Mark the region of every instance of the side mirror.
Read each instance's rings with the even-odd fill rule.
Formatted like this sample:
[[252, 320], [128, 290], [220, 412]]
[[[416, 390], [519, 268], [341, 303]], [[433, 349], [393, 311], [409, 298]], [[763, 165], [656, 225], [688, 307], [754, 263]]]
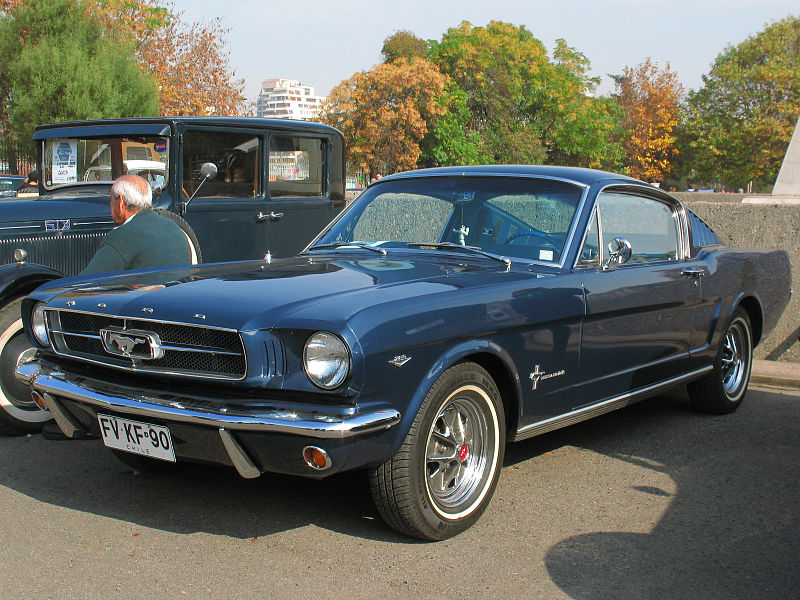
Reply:
[[215, 163], [207, 162], [202, 165], [200, 169], [200, 173], [204, 180], [209, 179], [213, 180], [218, 175], [218, 169]]
[[608, 249], [609, 257], [603, 266], [604, 270], [608, 268], [613, 264], [618, 266], [626, 263], [630, 260], [632, 253], [632, 248], [631, 244], [626, 238], [616, 237], [608, 245]]
[[212, 180], [217, 176], [218, 172], [216, 164], [209, 162], [205, 162], [200, 169], [200, 174], [202, 175], [202, 179], [192, 195], [184, 204], [181, 214], [183, 214], [191, 201], [206, 181]]

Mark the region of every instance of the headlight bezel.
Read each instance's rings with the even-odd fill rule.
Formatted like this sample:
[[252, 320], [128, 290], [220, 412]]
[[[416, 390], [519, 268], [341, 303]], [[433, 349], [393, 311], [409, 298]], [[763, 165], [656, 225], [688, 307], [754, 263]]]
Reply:
[[352, 368], [352, 352], [346, 341], [338, 334], [328, 331], [317, 331], [308, 336], [303, 346], [303, 365], [306, 376], [316, 387], [328, 391], [336, 389], [342, 386], [350, 375]]
[[42, 346], [49, 347], [50, 343], [49, 336], [47, 331], [46, 320], [44, 315], [45, 303], [40, 301], [35, 304], [34, 305], [31, 311], [31, 331], [36, 341]]

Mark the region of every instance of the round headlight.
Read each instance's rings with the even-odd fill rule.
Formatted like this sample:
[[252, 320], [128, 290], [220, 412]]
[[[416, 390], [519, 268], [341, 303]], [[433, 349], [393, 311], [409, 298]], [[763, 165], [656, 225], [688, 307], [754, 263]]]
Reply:
[[339, 386], [346, 378], [350, 369], [350, 356], [348, 348], [344, 341], [334, 334], [325, 332], [317, 332], [310, 336], [305, 345], [304, 352], [304, 368], [309, 379], [317, 386], [324, 389], [333, 389]]
[[39, 343], [45, 346], [49, 346], [49, 340], [46, 327], [44, 313], [44, 308], [45, 304], [40, 302], [35, 305], [31, 314], [31, 327], [34, 336]]

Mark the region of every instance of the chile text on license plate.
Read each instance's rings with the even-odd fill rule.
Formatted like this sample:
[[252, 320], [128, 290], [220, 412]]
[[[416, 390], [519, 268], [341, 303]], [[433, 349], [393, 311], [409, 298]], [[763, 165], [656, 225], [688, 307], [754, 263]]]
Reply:
[[107, 447], [166, 461], [176, 462], [171, 436], [168, 427], [160, 426], [109, 415], [98, 414], [98, 418], [103, 441]]

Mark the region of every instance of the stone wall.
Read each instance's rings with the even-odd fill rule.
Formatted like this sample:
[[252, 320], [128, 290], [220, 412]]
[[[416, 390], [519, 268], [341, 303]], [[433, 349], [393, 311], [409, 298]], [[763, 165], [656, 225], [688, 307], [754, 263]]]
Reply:
[[[741, 204], [742, 196], [738, 194], [677, 193], [678, 197], [716, 232], [721, 242], [731, 247], [744, 248], [769, 248], [786, 250], [789, 254], [793, 277], [793, 287], [796, 287], [795, 279], [800, 270], [800, 204]], [[800, 362], [800, 294], [795, 292], [781, 320], [771, 334], [763, 339], [756, 351], [756, 358]]]

